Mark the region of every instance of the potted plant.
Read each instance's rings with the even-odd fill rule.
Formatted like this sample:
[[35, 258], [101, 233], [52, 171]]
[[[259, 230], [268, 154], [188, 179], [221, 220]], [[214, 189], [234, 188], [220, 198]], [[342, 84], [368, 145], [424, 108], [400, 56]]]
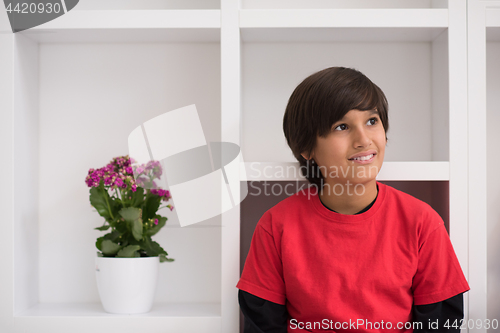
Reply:
[[98, 290], [104, 309], [111, 313], [142, 313], [150, 311], [154, 297], [158, 274], [159, 263], [175, 260], [167, 257], [168, 253], [156, 242], [151, 239], [166, 223], [167, 218], [157, 214], [158, 210], [165, 207], [174, 210], [170, 204], [160, 207], [161, 203], [171, 199], [169, 191], [158, 188], [154, 180], [160, 178], [162, 171], [159, 161], [151, 161], [144, 165], [131, 165], [136, 162], [127, 156], [114, 157], [106, 166], [99, 169], [90, 169], [85, 181], [90, 190], [90, 203], [104, 219], [104, 224], [94, 229], [110, 232], [97, 239], [96, 275]]

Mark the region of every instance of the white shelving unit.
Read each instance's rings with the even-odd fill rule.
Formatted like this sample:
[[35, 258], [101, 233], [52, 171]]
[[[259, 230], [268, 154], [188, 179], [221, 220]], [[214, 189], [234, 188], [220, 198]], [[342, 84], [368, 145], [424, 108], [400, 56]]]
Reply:
[[[495, 171], [498, 165], [498, 143], [500, 139], [498, 132], [494, 127], [494, 123], [500, 113], [498, 92], [500, 81], [500, 69], [498, 60], [500, 56], [500, 1], [477, 1], [469, 1], [468, 5], [469, 73], [469, 109], [475, 112], [469, 112], [470, 129], [469, 134], [469, 145], [478, 149], [470, 150], [469, 161], [469, 166], [471, 170], [469, 177], [469, 244], [475, 244], [469, 248], [469, 258], [476, 258], [474, 264], [470, 266], [470, 278], [478, 291], [471, 295], [470, 317], [495, 319], [500, 318], [500, 304], [498, 299], [500, 275], [498, 260], [498, 232], [500, 225], [498, 219], [500, 212], [498, 205], [500, 179]], [[488, 332], [495, 332], [491, 328]]]
[[[500, 266], [498, 258], [500, 257], [499, 242], [499, 232], [500, 225], [498, 217], [500, 214], [500, 210], [497, 203], [499, 197], [500, 179], [495, 171], [500, 162], [498, 155], [499, 150], [498, 145], [500, 138], [498, 131], [494, 127], [495, 122], [500, 121], [500, 101], [498, 92], [500, 91], [500, 51], [500, 0], [488, 6], [486, 13], [486, 89], [487, 87], [486, 121], [487, 125], [486, 130], [487, 135], [486, 139], [487, 165], [487, 224], [486, 228], [487, 240], [487, 279], [486, 292], [488, 296], [487, 301], [487, 318], [500, 318], [500, 300], [494, 296], [500, 294], [499, 282], [500, 280]], [[490, 333], [494, 332], [494, 330], [489, 330]]]
[[[165, 228], [155, 238], [177, 261], [161, 265], [159, 288], [153, 311], [145, 315], [121, 316], [104, 313], [99, 302], [94, 274], [95, 239], [101, 234], [93, 229], [102, 221], [88, 206], [88, 191], [83, 181], [88, 169], [105, 165], [111, 157], [127, 154], [127, 136], [133, 128], [157, 115], [187, 105], [196, 104], [207, 141], [231, 141], [241, 146], [244, 161], [242, 181], [278, 181], [303, 180], [282, 132], [282, 120], [287, 100], [296, 85], [309, 74], [332, 65], [358, 68], [383, 89], [388, 98], [390, 124], [384, 165], [378, 177], [380, 181], [428, 182], [439, 181], [449, 184], [449, 197], [440, 199], [449, 204], [450, 238], [472, 290], [464, 295], [466, 319], [488, 319], [499, 313], [486, 313], [487, 294], [486, 227], [486, 62], [486, 25], [493, 55], [500, 39], [499, 1], [385, 0], [303, 0], [137, 1], [84, 0], [65, 16], [23, 32], [12, 35], [4, 9], [0, 15], [0, 107], [4, 121], [0, 122], [2, 174], [6, 175], [0, 200], [4, 218], [0, 283], [0, 331], [5, 332], [132, 332], [139, 329], [154, 332], [238, 332], [239, 316], [236, 285], [240, 272], [240, 207], [193, 227], [179, 228], [174, 209]], [[490, 81], [499, 83], [500, 75]]]

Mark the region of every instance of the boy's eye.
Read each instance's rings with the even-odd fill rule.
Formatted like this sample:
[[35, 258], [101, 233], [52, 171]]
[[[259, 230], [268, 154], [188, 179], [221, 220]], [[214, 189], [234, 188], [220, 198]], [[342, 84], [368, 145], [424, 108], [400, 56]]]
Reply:
[[[374, 122], [370, 124], [372, 125], [374, 125], [378, 122], [378, 118], [377, 117], [373, 117], [369, 119], [368, 122], [369, 124], [372, 120]], [[338, 129], [343, 126], [344, 128], [348, 125], [344, 124], [341, 124], [337, 126], [333, 129], [335, 130], [342, 131], [342, 129]]]
[[338, 129], [343, 126], [345, 127], [347, 125], [343, 124], [341, 124], [339, 125], [333, 129], [336, 130], [341, 130], [343, 129]]

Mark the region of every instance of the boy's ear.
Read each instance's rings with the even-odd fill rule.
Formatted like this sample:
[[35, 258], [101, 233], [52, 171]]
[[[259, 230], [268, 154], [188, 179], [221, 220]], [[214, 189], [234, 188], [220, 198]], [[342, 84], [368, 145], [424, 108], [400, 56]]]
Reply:
[[303, 153], [301, 154], [304, 159], [309, 160], [312, 158], [312, 155], [308, 155], [307, 153]]

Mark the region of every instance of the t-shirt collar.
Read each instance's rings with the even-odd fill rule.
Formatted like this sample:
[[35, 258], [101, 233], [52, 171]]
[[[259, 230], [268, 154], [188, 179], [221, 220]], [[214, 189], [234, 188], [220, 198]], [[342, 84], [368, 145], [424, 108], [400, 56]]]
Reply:
[[321, 215], [328, 219], [333, 221], [346, 223], [355, 222], [360, 222], [365, 220], [374, 216], [382, 205], [384, 201], [385, 197], [386, 189], [385, 185], [376, 181], [378, 193], [374, 203], [367, 211], [353, 215], [343, 214], [334, 211], [324, 206], [319, 197], [319, 195], [316, 187], [313, 186], [309, 187], [308, 195], [311, 199], [310, 201], [315, 210]]

